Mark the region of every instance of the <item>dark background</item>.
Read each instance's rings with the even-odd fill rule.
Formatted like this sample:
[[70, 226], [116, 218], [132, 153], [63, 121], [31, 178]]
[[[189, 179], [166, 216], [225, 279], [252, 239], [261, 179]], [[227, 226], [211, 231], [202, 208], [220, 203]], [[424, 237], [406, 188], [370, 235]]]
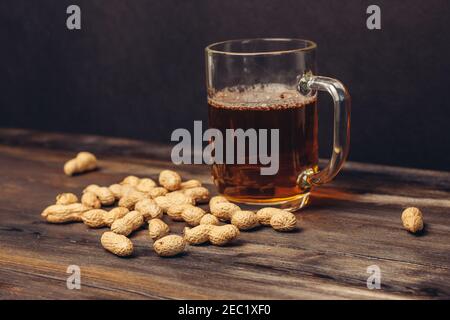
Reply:
[[[286, 1], [252, 0], [165, 1], [123, 0], [41, 0], [37, 1], [2, 0], [0, 4], [0, 126], [130, 137], [169, 143], [171, 131], [180, 127], [192, 128], [193, 120], [206, 119], [204, 64], [204, 48], [208, 43], [235, 38], [268, 37], [290, 37], [311, 39], [319, 43], [318, 64], [320, 74], [338, 78], [349, 87], [353, 102], [351, 160], [425, 168], [450, 169], [450, 111], [448, 102], [450, 73], [450, 4], [449, 0], [371, 1], [292, 0]], [[321, 156], [326, 158], [330, 154], [331, 124], [330, 98], [322, 95], [319, 103]], [[82, 13], [82, 30], [72, 32], [66, 28], [66, 7], [71, 4], [80, 5]], [[373, 31], [366, 28], [366, 7], [374, 3], [381, 7], [382, 29]]]

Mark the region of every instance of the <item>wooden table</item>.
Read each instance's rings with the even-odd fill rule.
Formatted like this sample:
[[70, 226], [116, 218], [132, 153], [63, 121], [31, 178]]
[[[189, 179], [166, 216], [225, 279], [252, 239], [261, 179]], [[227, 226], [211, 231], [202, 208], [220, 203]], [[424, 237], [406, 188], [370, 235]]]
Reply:
[[[334, 183], [314, 190], [311, 205], [298, 213], [300, 230], [293, 233], [279, 233], [267, 227], [251, 232], [243, 232], [236, 243], [227, 247], [203, 246], [189, 246], [185, 255], [173, 258], [160, 258], [152, 251], [146, 229], [131, 236], [136, 249], [132, 258], [119, 258], [102, 249], [98, 240], [105, 229], [93, 230], [80, 223], [61, 225], [48, 224], [40, 218], [40, 213], [61, 192], [80, 193], [84, 186], [93, 183], [109, 185], [131, 174], [156, 178], [159, 171], [171, 167], [168, 147], [122, 139], [42, 133], [23, 130], [0, 129], [0, 299], [48, 298], [65, 299], [99, 298], [202, 299], [383, 299], [450, 298], [450, 173], [418, 170], [349, 162]], [[92, 150], [100, 158], [101, 170], [76, 177], [66, 177], [62, 171], [63, 163], [78, 150]], [[427, 229], [421, 236], [415, 236], [402, 229], [400, 218], [403, 207], [416, 206], [423, 210]], [[185, 178], [198, 178], [213, 190], [207, 166], [180, 166], [179, 170]], [[78, 265], [81, 270], [81, 290], [68, 290], [66, 285], [68, 265]], [[366, 269], [374, 264], [381, 269], [381, 289], [368, 290], [366, 283], [369, 275]], [[175, 233], [181, 233], [183, 223], [170, 222]]]

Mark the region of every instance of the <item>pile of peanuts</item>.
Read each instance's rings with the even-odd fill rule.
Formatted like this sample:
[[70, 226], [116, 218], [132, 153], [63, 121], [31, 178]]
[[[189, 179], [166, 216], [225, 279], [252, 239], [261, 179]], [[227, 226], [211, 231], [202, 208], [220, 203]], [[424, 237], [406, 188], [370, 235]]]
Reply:
[[[182, 181], [181, 177], [177, 172], [170, 170], [163, 170], [158, 177], [159, 187], [153, 179], [128, 176], [117, 184], [107, 186], [89, 185], [83, 191], [80, 201], [74, 193], [61, 193], [56, 198], [56, 204], [47, 207], [40, 215], [50, 223], [82, 222], [90, 228], [110, 228], [110, 231], [104, 232], [100, 242], [105, 249], [118, 256], [129, 256], [133, 254], [133, 242], [127, 237], [147, 224], [149, 236], [153, 241], [153, 249], [160, 256], [174, 256], [183, 252], [187, 244], [196, 245], [208, 242], [213, 245], [222, 246], [237, 238], [242, 230], [250, 230], [262, 226], [270, 226], [275, 230], [281, 232], [295, 230], [297, 223], [295, 215], [285, 210], [273, 208], [263, 208], [255, 212], [241, 209], [238, 205], [232, 203], [222, 196], [210, 197], [209, 191], [197, 180]], [[79, 152], [76, 157], [66, 162], [64, 166], [64, 173], [69, 176], [97, 169], [97, 159], [91, 152]], [[423, 213], [417, 208], [412, 207], [404, 210], [401, 218], [405, 229], [416, 234], [424, 229]], [[170, 233], [170, 227], [162, 220], [165, 213], [172, 221], [181, 221], [187, 224], [183, 231], [183, 236]], [[209, 201], [209, 213], [197, 206]], [[110, 207], [116, 204], [117, 206], [107, 211], [101, 207]]]
[[[86, 187], [83, 191], [80, 201], [74, 193], [64, 193], [56, 196], [56, 204], [47, 207], [41, 215], [50, 223], [82, 222], [90, 228], [111, 228], [101, 236], [101, 244], [107, 250], [118, 256], [128, 256], [133, 254], [133, 243], [128, 237], [134, 232], [142, 228], [147, 223], [149, 236], [153, 241], [153, 249], [160, 256], [174, 256], [183, 252], [187, 244], [194, 245], [208, 242], [213, 245], [222, 246], [235, 239], [240, 234], [240, 230], [250, 230], [262, 225], [267, 225], [278, 231], [289, 231], [296, 228], [297, 221], [295, 215], [288, 211], [272, 208], [263, 208], [256, 212], [243, 210], [238, 206], [230, 202], [223, 196], [215, 196], [211, 198], [208, 190], [197, 180], [182, 181], [181, 176], [177, 172], [170, 170], [163, 170], [159, 175], [158, 184], [150, 178], [139, 178], [135, 176], [128, 176], [119, 183], [107, 187], [93, 184]], [[188, 226], [184, 228], [183, 235], [170, 234], [170, 227], [162, 220], [165, 213], [171, 220], [185, 222]], [[195, 206], [209, 201], [210, 214], [198, 206]], [[102, 207], [110, 207], [116, 204], [118, 206], [107, 211]]]

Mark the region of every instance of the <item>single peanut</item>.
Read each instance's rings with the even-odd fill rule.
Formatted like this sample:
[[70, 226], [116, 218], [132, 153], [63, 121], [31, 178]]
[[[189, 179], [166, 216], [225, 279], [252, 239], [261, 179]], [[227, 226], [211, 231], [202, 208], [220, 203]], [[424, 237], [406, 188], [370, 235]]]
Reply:
[[240, 234], [239, 230], [236, 226], [229, 224], [225, 225], [219, 226], [211, 226], [211, 229], [209, 233], [209, 240], [211, 244], [215, 245], [222, 246], [228, 243], [234, 239]]
[[163, 212], [167, 212], [167, 211], [171, 206], [171, 205], [168, 198], [165, 196], [159, 196], [155, 198], [154, 199], [158, 206], [162, 208], [163, 210]]
[[144, 217], [146, 221], [157, 218], [161, 218], [163, 216], [163, 212], [162, 210], [157, 204], [154, 200], [147, 198], [140, 200], [136, 203], [135, 208], [135, 210], [140, 212]]
[[124, 216], [125, 217], [115, 220], [111, 226], [111, 230], [116, 233], [119, 234], [127, 236], [139, 228], [144, 224], [144, 218], [142, 214], [137, 211], [132, 211], [128, 213]]
[[122, 218], [129, 212], [128, 209], [122, 207], [118, 207], [108, 211], [103, 210], [99, 209], [95, 209], [87, 211], [82, 214], [82, 219], [85, 224], [92, 228], [110, 227], [115, 220]]
[[96, 184], [91, 184], [89, 185], [84, 188], [82, 192], [84, 193], [89, 192], [91, 192], [95, 194], [95, 190], [96, 192], [100, 186]]
[[115, 200], [119, 200], [123, 197], [131, 192], [137, 191], [136, 190], [136, 188], [131, 185], [127, 184], [122, 185], [120, 184], [113, 184], [108, 187], [109, 190], [111, 191], [115, 198]]
[[254, 212], [250, 211], [237, 211], [232, 214], [231, 223], [236, 226], [239, 230], [247, 230], [252, 229], [258, 226], [259, 226], [259, 224], [257, 216]]
[[154, 199], [160, 196], [165, 196], [169, 191], [166, 189], [162, 187], [153, 187], [155, 188], [151, 188], [147, 193], [150, 197]]
[[130, 190], [119, 199], [118, 205], [121, 207], [126, 207], [127, 209], [132, 210], [135, 208], [136, 203], [140, 201], [141, 200], [148, 198], [148, 197], [145, 193], [132, 189], [134, 190]]
[[224, 221], [228, 221], [232, 219], [231, 218], [234, 212], [239, 211], [242, 209], [238, 206], [230, 202], [217, 202], [211, 205], [210, 203], [210, 209], [211, 213], [219, 219]]
[[209, 190], [203, 187], [196, 187], [192, 188], [184, 189], [183, 192], [186, 195], [194, 199], [196, 203], [206, 203], [209, 199], [210, 195]]
[[159, 177], [159, 181], [160, 185], [170, 191], [178, 190], [180, 187], [181, 183], [181, 179], [180, 175], [176, 172], [171, 170], [164, 170], [160, 172]]
[[97, 168], [97, 160], [95, 156], [91, 153], [87, 152], [81, 152], [77, 154], [76, 158], [70, 160], [66, 162], [64, 166], [64, 170], [65, 174], [71, 176], [77, 173], [82, 173], [88, 171], [93, 170]]
[[200, 224], [207, 225], [218, 225], [220, 224], [219, 219], [215, 216], [211, 214], [207, 213], [209, 214], [205, 214], [200, 220]]
[[161, 219], [155, 218], [156, 219], [152, 219], [148, 222], [149, 226], [149, 234], [152, 239], [155, 240], [165, 236], [169, 234], [170, 230], [169, 226], [163, 221]]
[[46, 208], [40, 215], [45, 218], [48, 222], [53, 223], [79, 222], [83, 221], [82, 220], [82, 214], [87, 211], [91, 209], [80, 203], [73, 203], [75, 204], [63, 205], [52, 205]]
[[182, 211], [181, 216], [186, 223], [191, 226], [198, 226], [200, 223], [201, 218], [206, 214], [204, 210], [202, 208], [189, 205], [191, 206], [188, 206]]
[[191, 207], [193, 206], [190, 204], [179, 204], [177, 205], [173, 205], [168, 208], [166, 212], [170, 219], [174, 221], [184, 221], [184, 220], [181, 215], [184, 209]]
[[259, 223], [263, 225], [270, 225], [274, 229], [278, 231], [290, 231], [296, 228], [297, 221], [295, 215], [288, 211], [282, 209], [267, 207], [269, 208], [263, 208], [257, 211], [256, 213]]
[[122, 196], [123, 188], [123, 186], [119, 184], [113, 184], [111, 185], [107, 188], [111, 191], [115, 198], [115, 200], [119, 200]]
[[189, 243], [189, 244], [196, 245], [204, 243], [208, 241], [209, 241], [209, 234], [213, 226], [212, 225], [202, 224], [204, 225], [199, 225], [193, 228], [185, 227], [183, 232], [185, 241]]
[[181, 183], [180, 185], [180, 189], [187, 189], [191, 188], [200, 187], [202, 186], [202, 183], [198, 180], [192, 179]]
[[293, 213], [286, 211], [283, 210], [283, 212], [278, 212], [273, 215], [270, 220], [270, 226], [277, 231], [285, 232], [286, 231], [290, 231], [296, 228], [297, 221], [296, 217]]
[[268, 207], [267, 208], [263, 208], [257, 211], [256, 213], [259, 223], [263, 225], [270, 225], [270, 221], [272, 217], [275, 213], [283, 213], [287, 211], [281, 209]]
[[111, 227], [111, 226], [113, 223], [115, 221], [122, 218], [127, 214], [129, 213], [129, 210], [127, 208], [121, 207], [117, 207], [113, 209], [112, 209], [104, 214], [104, 222], [106, 226]]
[[130, 256], [133, 252], [133, 244], [130, 239], [122, 235], [117, 234], [109, 231], [104, 233], [101, 237], [101, 243], [104, 248], [114, 254], [122, 257], [126, 256]]
[[88, 226], [92, 228], [99, 228], [107, 226], [104, 218], [107, 213], [107, 211], [100, 209], [93, 209], [88, 211], [87, 211], [82, 214], [82, 219], [84, 223]]
[[91, 192], [95, 194], [98, 198], [100, 200], [101, 204], [107, 206], [112, 205], [115, 201], [115, 197], [114, 195], [108, 187], [99, 187], [98, 185], [92, 184], [94, 185], [90, 185], [83, 190], [83, 193], [87, 192]]
[[135, 187], [129, 184], [123, 184], [125, 185], [121, 185], [121, 189], [122, 197], [134, 192], [138, 191], [139, 192]]
[[143, 192], [148, 192], [155, 187], [156, 187], [156, 182], [149, 178], [141, 178], [137, 186], [136, 187], [137, 190]]
[[156, 253], [160, 256], [168, 257], [177, 255], [184, 251], [186, 244], [185, 240], [181, 236], [177, 235], [168, 235], [159, 239], [154, 242], [153, 247]]
[[236, 226], [229, 224], [220, 226], [208, 225], [199, 225], [192, 228], [186, 227], [183, 232], [185, 241], [189, 243], [194, 245], [204, 243], [208, 241], [214, 245], [222, 246], [228, 243], [234, 239], [239, 235], [239, 230]]
[[424, 225], [423, 219], [423, 215], [420, 209], [413, 207], [409, 207], [402, 212], [401, 220], [405, 229], [412, 233], [415, 233], [420, 231], [423, 229]]
[[62, 205], [66, 205], [76, 203], [78, 202], [78, 198], [75, 194], [71, 193], [63, 193], [56, 196], [56, 204]]
[[84, 193], [83, 194], [81, 198], [81, 203], [91, 208], [97, 209], [101, 208], [101, 203], [96, 194], [92, 192], [88, 191]]
[[156, 202], [163, 210], [165, 213], [172, 206], [182, 204], [190, 204], [195, 205], [195, 201], [192, 198], [185, 195], [181, 192], [172, 192], [165, 195], [166, 196], [161, 196], [154, 199]]
[[135, 176], [127, 176], [127, 177], [123, 179], [120, 183], [122, 185], [129, 185], [135, 187], [139, 184], [140, 180], [141, 179]]
[[223, 196], [215, 196], [210, 199], [209, 204], [210, 207], [213, 206], [218, 203], [229, 203], [228, 199], [227, 199]]

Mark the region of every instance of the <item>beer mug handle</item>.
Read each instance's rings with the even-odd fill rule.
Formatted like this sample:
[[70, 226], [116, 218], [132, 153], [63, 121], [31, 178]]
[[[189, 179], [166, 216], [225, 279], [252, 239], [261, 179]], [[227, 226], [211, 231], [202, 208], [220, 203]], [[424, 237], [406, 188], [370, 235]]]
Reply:
[[310, 72], [303, 75], [298, 84], [298, 89], [302, 95], [310, 95], [315, 94], [315, 90], [328, 92], [332, 97], [334, 105], [334, 118], [333, 141], [333, 148], [331, 157], [326, 167], [319, 172], [315, 172], [311, 169], [299, 175], [298, 182], [301, 187], [306, 189], [329, 182], [335, 177], [342, 167], [348, 155], [350, 139], [350, 115], [351, 107], [350, 96], [344, 85], [338, 80], [331, 78], [313, 75]]

